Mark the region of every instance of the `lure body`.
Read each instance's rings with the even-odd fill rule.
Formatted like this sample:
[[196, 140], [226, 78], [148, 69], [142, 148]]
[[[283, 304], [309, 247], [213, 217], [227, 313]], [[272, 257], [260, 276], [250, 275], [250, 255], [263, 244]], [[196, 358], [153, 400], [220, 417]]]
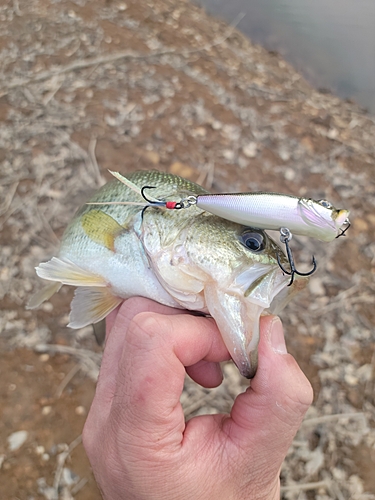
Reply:
[[257, 193], [238, 193], [197, 195], [196, 200], [197, 207], [228, 220], [258, 228], [273, 230], [279, 230], [287, 227], [292, 234], [308, 236], [324, 241], [331, 241], [344, 232], [343, 226], [349, 225], [348, 210], [338, 210], [325, 200], [317, 201], [310, 199], [275, 193], [255, 192]]

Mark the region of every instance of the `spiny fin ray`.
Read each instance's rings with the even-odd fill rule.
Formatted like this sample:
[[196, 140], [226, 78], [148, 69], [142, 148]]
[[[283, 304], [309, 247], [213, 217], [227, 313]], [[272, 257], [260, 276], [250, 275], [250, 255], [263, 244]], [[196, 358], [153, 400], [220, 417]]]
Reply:
[[[119, 173], [114, 171], [108, 170], [108, 172], [112, 175], [118, 180], [124, 184], [139, 195], [139, 196], [143, 198], [141, 191], [141, 188]], [[148, 196], [149, 201], [158, 201], [157, 199], [152, 197], [153, 196]]]

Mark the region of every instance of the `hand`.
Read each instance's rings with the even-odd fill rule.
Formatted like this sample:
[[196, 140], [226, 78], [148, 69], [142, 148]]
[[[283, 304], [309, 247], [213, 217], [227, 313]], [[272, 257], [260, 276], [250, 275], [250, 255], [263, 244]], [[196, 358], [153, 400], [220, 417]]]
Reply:
[[258, 371], [249, 388], [237, 397], [230, 415], [209, 415], [195, 417], [186, 423], [180, 401], [186, 370], [196, 382], [206, 387], [214, 387], [221, 383], [222, 377], [219, 362], [229, 357], [214, 321], [208, 318], [193, 316], [178, 310], [169, 308], [146, 299], [137, 298], [127, 300], [120, 309], [107, 318], [107, 341], [95, 397], [83, 432], [83, 441], [97, 481], [105, 500], [261, 500], [280, 499], [279, 474], [280, 468], [290, 445], [312, 400], [312, 389], [293, 357], [287, 354], [280, 319], [273, 317], [261, 317], [261, 335]]

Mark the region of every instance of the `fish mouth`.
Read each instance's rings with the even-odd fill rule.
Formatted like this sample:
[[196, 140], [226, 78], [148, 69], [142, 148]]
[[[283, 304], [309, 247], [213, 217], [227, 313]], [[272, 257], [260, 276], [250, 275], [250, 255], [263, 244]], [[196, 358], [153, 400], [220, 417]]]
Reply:
[[227, 288], [215, 286], [205, 286], [205, 299], [209, 311], [215, 320], [222, 335], [225, 344], [240, 372], [245, 378], [253, 378], [257, 370], [258, 360], [258, 347], [260, 335], [259, 328], [260, 317], [265, 310], [269, 309], [276, 296], [288, 285], [290, 278], [282, 273], [277, 265], [257, 264], [239, 273], [231, 285]]
[[[269, 309], [275, 298], [289, 285], [290, 277], [282, 273], [278, 265], [269, 270], [269, 268], [261, 275], [252, 281], [243, 294], [244, 302], [257, 306], [260, 310], [259, 316], [264, 312], [262, 311]], [[257, 348], [259, 341], [259, 328], [257, 331], [255, 323], [253, 323], [253, 335], [248, 340], [247, 350], [249, 354]], [[247, 274], [245, 270], [244, 276], [239, 276], [242, 280]], [[257, 320], [254, 317], [254, 322]]]

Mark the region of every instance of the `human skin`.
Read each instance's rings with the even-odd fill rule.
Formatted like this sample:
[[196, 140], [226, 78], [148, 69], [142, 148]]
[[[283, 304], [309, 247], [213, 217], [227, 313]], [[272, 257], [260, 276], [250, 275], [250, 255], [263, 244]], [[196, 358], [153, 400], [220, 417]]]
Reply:
[[222, 382], [222, 375], [219, 363], [230, 358], [214, 321], [209, 318], [194, 316], [142, 298], [131, 298], [107, 318], [107, 339], [96, 392], [83, 433], [83, 441], [99, 487], [105, 500], [275, 500], [280, 498], [279, 472], [282, 462], [312, 400], [312, 388], [293, 357], [286, 352], [282, 326], [278, 318], [270, 316], [261, 318], [258, 370], [248, 389], [237, 397], [229, 415], [207, 415], [195, 417], [185, 422], [180, 400], [186, 371], [198, 384], [207, 387], [216, 387]]

